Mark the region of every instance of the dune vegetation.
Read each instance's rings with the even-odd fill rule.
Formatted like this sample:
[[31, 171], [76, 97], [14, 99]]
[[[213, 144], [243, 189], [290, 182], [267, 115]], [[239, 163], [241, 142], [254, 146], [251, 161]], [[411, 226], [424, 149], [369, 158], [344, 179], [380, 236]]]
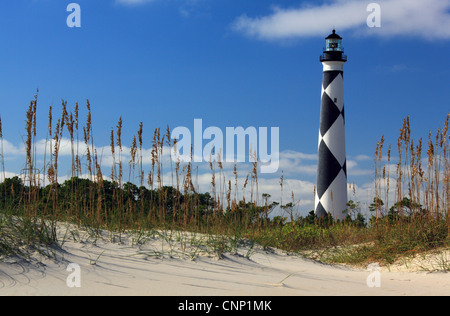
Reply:
[[[191, 232], [204, 234], [214, 240], [214, 249], [219, 255], [238, 243], [257, 244], [267, 248], [277, 248], [292, 253], [308, 254], [315, 259], [335, 263], [366, 264], [370, 262], [391, 263], [401, 257], [448, 247], [450, 243], [450, 177], [449, 114], [444, 120], [444, 125], [426, 138], [413, 139], [408, 118], [404, 120], [396, 146], [386, 145], [383, 136], [376, 146], [374, 158], [375, 189], [370, 218], [362, 216], [359, 201], [349, 201], [346, 221], [335, 221], [330, 217], [317, 219], [312, 211], [307, 217], [271, 216], [271, 212], [278, 207], [291, 215], [296, 205], [295, 198], [285, 204], [281, 202], [269, 202], [269, 196], [258, 192], [258, 162], [253, 163], [243, 187], [238, 187], [236, 167], [232, 179], [226, 179], [220, 162], [208, 162], [212, 175], [210, 192], [196, 192], [193, 164], [170, 160], [168, 167], [162, 164], [163, 147], [176, 148], [177, 142], [171, 139], [170, 130], [153, 129], [150, 171], [143, 169], [144, 128], [142, 123], [136, 128], [137, 132], [131, 141], [130, 161], [124, 161], [122, 131], [124, 127], [121, 117], [110, 132], [110, 147], [113, 161], [110, 173], [104, 174], [94, 143], [90, 102], [86, 103], [87, 116], [85, 122], [81, 122], [78, 103], [71, 112], [63, 100], [61, 107], [61, 116], [54, 118], [53, 108], [49, 107], [44, 160], [42, 168], [37, 161], [37, 95], [30, 103], [26, 116], [25, 141], [26, 158], [22, 174], [12, 178], [6, 177], [3, 149], [3, 133], [0, 120], [1, 171], [0, 180], [0, 260], [10, 256], [27, 256], [30, 250], [51, 254], [48, 250], [63, 244], [57, 228], [60, 223], [70, 223], [81, 229], [89, 229], [92, 235], [101, 235], [104, 230], [114, 232], [119, 243], [122, 233], [131, 232], [140, 235], [150, 232]], [[71, 178], [63, 182], [58, 181], [61, 143], [63, 136], [71, 141]], [[171, 173], [171, 184], [163, 183], [162, 174], [166, 167]], [[251, 200], [237, 199], [238, 190], [250, 192]], [[280, 177], [280, 190], [283, 190], [283, 177]]]

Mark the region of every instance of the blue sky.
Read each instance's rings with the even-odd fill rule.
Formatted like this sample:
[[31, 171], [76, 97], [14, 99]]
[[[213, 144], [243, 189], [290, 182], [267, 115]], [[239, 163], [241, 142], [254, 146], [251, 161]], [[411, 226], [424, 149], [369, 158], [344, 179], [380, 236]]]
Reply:
[[[109, 133], [121, 115], [124, 121], [124, 140], [129, 146], [140, 122], [144, 124], [144, 147], [150, 148], [154, 128], [185, 126], [193, 129], [194, 118], [202, 118], [204, 127], [280, 127], [281, 164], [279, 173], [261, 178], [259, 192], [268, 191], [276, 198], [280, 173], [284, 171], [288, 193], [292, 189], [306, 211], [312, 209], [315, 160], [317, 149], [322, 71], [319, 59], [326, 37], [334, 27], [342, 37], [348, 62], [344, 67], [347, 146], [347, 154], [350, 161], [349, 180], [361, 189], [361, 200], [367, 198], [371, 187], [372, 159], [377, 141], [385, 134], [388, 143], [395, 145], [403, 119], [409, 114], [414, 138], [424, 137], [442, 125], [450, 108], [448, 93], [450, 37], [450, 0], [378, 0], [381, 8], [381, 28], [369, 28], [365, 22], [370, 13], [365, 9], [371, 1], [349, 0], [305, 1], [282, 0], [76, 0], [9, 0], [0, 2], [0, 112], [6, 145], [5, 160], [7, 171], [18, 174], [25, 161], [20, 151], [25, 133], [25, 112], [35, 92], [39, 88], [39, 139], [45, 139], [48, 105], [58, 110], [62, 99], [67, 100], [70, 110], [77, 101], [83, 106], [88, 98], [92, 106], [96, 146], [109, 145]], [[68, 28], [66, 7], [73, 1], [81, 6], [81, 28]], [[202, 189], [208, 190], [208, 177], [205, 173]]]

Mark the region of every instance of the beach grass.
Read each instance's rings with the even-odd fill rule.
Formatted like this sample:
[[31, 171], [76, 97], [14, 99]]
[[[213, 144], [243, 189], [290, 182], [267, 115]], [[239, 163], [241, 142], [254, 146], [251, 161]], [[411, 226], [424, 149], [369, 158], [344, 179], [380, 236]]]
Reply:
[[[164, 147], [176, 150], [177, 141], [171, 139], [170, 130], [153, 129], [150, 170], [144, 170], [144, 125], [140, 123], [128, 149], [130, 160], [125, 162], [122, 134], [123, 122], [121, 117], [109, 133], [112, 164], [110, 172], [104, 173], [94, 140], [91, 106], [87, 100], [85, 109], [87, 113], [84, 125], [81, 121], [79, 104], [75, 104], [73, 112], [68, 110], [66, 101], [62, 101], [60, 115], [55, 119], [54, 107], [49, 107], [44, 159], [43, 165], [38, 165], [37, 142], [37, 113], [38, 93], [26, 112], [25, 163], [21, 176], [6, 178], [2, 128], [0, 116], [1, 175], [0, 192], [0, 259], [13, 255], [27, 256], [30, 250], [51, 255], [50, 248], [64, 244], [64, 238], [56, 232], [58, 224], [67, 223], [89, 232], [90, 239], [100, 238], [104, 231], [110, 231], [110, 241], [121, 242], [131, 231], [136, 245], [142, 243], [151, 236], [166, 240], [164, 249], [158, 249], [154, 254], [175, 253], [175, 243], [185, 250], [188, 257], [194, 258], [201, 253], [213, 254], [220, 258], [225, 252], [236, 252], [241, 245], [249, 246], [248, 256], [253, 246], [257, 244], [267, 249], [276, 248], [292, 253], [311, 254], [315, 259], [330, 263], [365, 264], [372, 262], [391, 264], [400, 258], [450, 246], [450, 217], [449, 115], [445, 118], [444, 126], [428, 136], [426, 155], [422, 155], [422, 138], [414, 142], [407, 117], [403, 123], [397, 145], [398, 153], [395, 162], [391, 155], [392, 147], [384, 145], [384, 135], [376, 146], [374, 161], [374, 198], [370, 206], [371, 218], [363, 218], [358, 202], [349, 201], [346, 221], [335, 221], [332, 217], [316, 218], [313, 212], [304, 217], [296, 217], [292, 214], [296, 204], [294, 195], [289, 203], [269, 202], [268, 195], [258, 191], [258, 161], [253, 163], [242, 188], [238, 188], [238, 173], [235, 165], [232, 179], [227, 179], [221, 162], [208, 161], [211, 172], [211, 192], [200, 193], [196, 187], [196, 171], [192, 163], [163, 159]], [[71, 162], [70, 178], [62, 183], [57, 179], [60, 174], [60, 147], [64, 137], [70, 140]], [[288, 216], [269, 217], [275, 207], [280, 207]], [[171, 183], [164, 183], [163, 173], [168, 168], [171, 174]], [[250, 193], [238, 200], [238, 191]], [[280, 189], [283, 193], [283, 175], [280, 179]], [[77, 236], [76, 229], [70, 229], [70, 235]], [[441, 265], [448, 268], [448, 262]]]

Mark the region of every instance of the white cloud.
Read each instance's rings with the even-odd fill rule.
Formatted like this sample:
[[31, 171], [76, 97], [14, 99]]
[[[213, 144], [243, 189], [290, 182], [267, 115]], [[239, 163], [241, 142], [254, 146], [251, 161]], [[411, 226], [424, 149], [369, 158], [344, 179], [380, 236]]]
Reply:
[[347, 166], [348, 174], [350, 177], [357, 176], [366, 176], [374, 174], [372, 169], [368, 169], [362, 168], [360, 167], [357, 161], [353, 160], [347, 160], [346, 164]]
[[4, 139], [2, 141], [3, 149], [3, 153], [6, 155], [19, 155], [23, 153], [25, 153], [23, 145], [22, 148], [18, 147], [8, 141]]
[[[237, 163], [237, 199], [241, 200], [244, 195], [247, 201], [256, 200], [256, 189], [258, 193], [258, 202], [263, 204], [262, 193], [271, 194], [271, 201], [281, 202], [284, 204], [292, 202], [292, 192], [298, 205], [298, 212], [305, 215], [314, 208], [314, 194], [315, 178], [317, 171], [317, 154], [304, 153], [292, 150], [280, 151], [280, 167], [277, 173], [271, 174], [258, 174], [258, 187], [252, 183], [252, 164], [248, 162], [244, 163]], [[5, 162], [7, 172], [5, 177], [11, 177], [15, 175], [23, 176], [21, 169], [26, 160], [24, 144], [17, 146], [3, 139]], [[235, 186], [234, 163], [223, 163], [223, 170], [215, 162], [215, 175], [216, 191], [225, 205], [229, 181], [231, 181], [231, 199], [235, 196]], [[212, 174], [208, 161], [200, 163], [194, 163], [192, 167], [192, 180], [195, 188], [200, 192], [212, 192]], [[68, 138], [63, 138], [60, 144], [58, 181], [62, 182], [71, 177], [71, 168], [72, 144]], [[170, 160], [169, 148], [164, 145], [162, 158], [163, 166], [161, 173], [163, 184], [176, 186], [175, 162]], [[349, 177], [357, 177], [358, 182], [367, 181], [363, 176], [371, 176], [372, 170], [358, 165], [369, 158], [364, 155], [360, 155], [347, 162]], [[44, 183], [44, 154], [47, 166], [49, 162], [51, 149], [49, 141], [42, 139], [36, 142], [36, 166], [41, 172], [41, 183]], [[113, 159], [110, 146], [95, 146], [103, 173], [103, 178], [109, 180]], [[130, 147], [123, 146], [122, 157], [122, 162], [124, 170], [124, 180], [139, 183], [139, 169], [137, 165], [135, 172], [129, 173]], [[152, 168], [151, 153], [151, 148], [144, 148], [142, 153], [145, 176], [144, 184], [147, 184], [147, 177]], [[80, 140], [78, 147], [83, 172], [87, 173], [86, 150], [86, 144]], [[187, 171], [184, 167], [187, 163], [181, 163], [178, 177], [181, 188]], [[119, 160], [119, 150], [116, 146], [116, 164]], [[283, 191], [281, 191], [280, 178], [283, 173]], [[244, 185], [248, 175], [248, 184], [244, 190]], [[74, 142], [73, 147], [76, 153], [77, 146]], [[154, 178], [154, 185], [157, 186], [155, 173]], [[4, 175], [0, 174], [0, 183]], [[10, 165], [16, 164], [15, 168]]]
[[232, 25], [234, 30], [259, 39], [268, 40], [275, 40], [327, 35], [334, 26], [340, 33], [344, 31], [360, 35], [394, 36], [398, 35], [417, 36], [428, 39], [450, 38], [450, 0], [383, 0], [375, 1], [381, 6], [381, 28], [368, 28], [367, 19], [370, 14], [366, 9], [370, 1], [352, 0], [332, 0], [320, 5], [303, 5], [298, 8], [285, 9], [278, 7], [273, 7], [271, 14], [263, 17], [251, 17], [243, 15], [236, 19]]
[[372, 159], [374, 159], [367, 155], [363, 155], [361, 154], [354, 157], [354, 159], [358, 161], [364, 161]]
[[[286, 177], [303, 178], [312, 179], [317, 174], [317, 154], [311, 154], [290, 150], [286, 150], [279, 153], [279, 166], [278, 171], [273, 174], [262, 174], [258, 168], [259, 178], [280, 177], [282, 172]], [[85, 142], [81, 140], [77, 145], [76, 141], [72, 143], [69, 138], [62, 138], [60, 141], [58, 156], [62, 161], [69, 161], [73, 151], [74, 156], [78, 153], [83, 162], [86, 158], [87, 150]], [[34, 147], [37, 160], [43, 162], [45, 156], [48, 163], [55, 146], [54, 140], [41, 139], [37, 141]], [[96, 152], [101, 166], [110, 168], [113, 164], [113, 158], [110, 146], [89, 146], [91, 156]], [[22, 156], [24, 164], [26, 152], [24, 144], [18, 146], [13, 144], [6, 140], [3, 140], [3, 148], [5, 160], [17, 160], [18, 156]], [[359, 162], [367, 161], [369, 157], [365, 155], [355, 156], [353, 160], [347, 160], [347, 167], [351, 176], [371, 175], [372, 170], [359, 167]], [[170, 163], [174, 169], [176, 160], [170, 155], [171, 149], [167, 146], [163, 146], [163, 155], [159, 158], [165, 169], [170, 167]], [[235, 166], [235, 162], [223, 162], [220, 170], [218, 163], [214, 162], [215, 173], [224, 172], [228, 178], [232, 178], [233, 171]], [[152, 164], [152, 148], [142, 148], [142, 165], [148, 169]], [[245, 173], [245, 176], [251, 172], [253, 166], [249, 161], [236, 163], [237, 170], [240, 174]], [[210, 161], [194, 162], [195, 169], [201, 174], [211, 172], [209, 162]], [[123, 165], [128, 165], [131, 158], [130, 147], [126, 146], [122, 146], [121, 158]], [[117, 164], [119, 160], [119, 149], [116, 145], [115, 150], [115, 160]], [[136, 162], [140, 161], [140, 152], [138, 149], [136, 157]], [[263, 163], [258, 163], [259, 167]]]

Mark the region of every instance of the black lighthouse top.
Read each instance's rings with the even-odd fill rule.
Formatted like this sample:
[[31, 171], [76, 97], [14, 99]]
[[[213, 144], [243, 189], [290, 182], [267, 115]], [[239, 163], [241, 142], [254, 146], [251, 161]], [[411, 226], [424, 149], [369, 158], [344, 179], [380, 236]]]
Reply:
[[338, 34], [337, 35], [335, 30], [333, 30], [333, 33], [329, 35], [326, 39], [326, 45], [324, 49], [323, 53], [320, 57], [320, 61], [322, 62], [331, 61], [338, 61], [345, 62], [347, 61], [347, 57], [344, 53], [343, 55], [344, 50], [342, 44], [342, 36], [341, 38]]

